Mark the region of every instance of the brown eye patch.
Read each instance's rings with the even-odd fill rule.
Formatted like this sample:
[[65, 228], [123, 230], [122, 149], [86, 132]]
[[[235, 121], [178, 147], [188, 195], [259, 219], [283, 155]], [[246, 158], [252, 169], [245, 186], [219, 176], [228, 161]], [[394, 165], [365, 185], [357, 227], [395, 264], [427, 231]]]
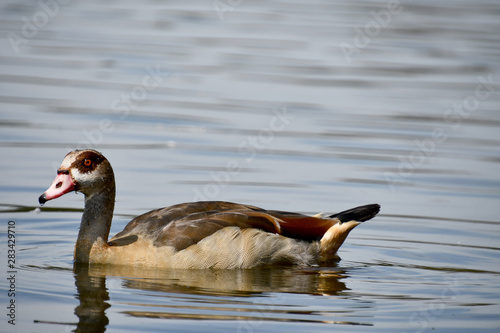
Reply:
[[97, 152], [90, 150], [81, 152], [72, 166], [77, 168], [81, 173], [86, 173], [94, 171], [102, 161], [106, 160], [102, 155]]

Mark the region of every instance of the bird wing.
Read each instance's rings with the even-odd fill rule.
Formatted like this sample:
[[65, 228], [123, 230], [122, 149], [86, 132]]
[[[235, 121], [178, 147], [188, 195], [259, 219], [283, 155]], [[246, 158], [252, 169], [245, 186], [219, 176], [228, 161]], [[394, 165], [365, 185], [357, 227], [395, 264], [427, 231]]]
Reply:
[[237, 227], [242, 229], [255, 228], [268, 232], [280, 234], [284, 236], [311, 241], [320, 239], [329, 227], [338, 222], [337, 219], [313, 217], [295, 213], [276, 211], [268, 211], [257, 207], [221, 201], [206, 201], [181, 204], [152, 211], [144, 214], [134, 219], [119, 233], [107, 243], [111, 245], [118, 245], [129, 243], [132, 235], [150, 239], [155, 246], [173, 246], [178, 252], [196, 243], [222, 229], [228, 227]]
[[280, 233], [280, 225], [278, 220], [271, 216], [262, 212], [246, 211], [230, 211], [224, 212], [211, 211], [192, 214], [176, 220], [170, 223], [163, 228], [154, 242], [154, 246], [172, 246], [178, 251], [182, 250], [196, 243], [222, 229], [228, 227], [237, 227], [241, 229], [254, 228], [273, 233]]

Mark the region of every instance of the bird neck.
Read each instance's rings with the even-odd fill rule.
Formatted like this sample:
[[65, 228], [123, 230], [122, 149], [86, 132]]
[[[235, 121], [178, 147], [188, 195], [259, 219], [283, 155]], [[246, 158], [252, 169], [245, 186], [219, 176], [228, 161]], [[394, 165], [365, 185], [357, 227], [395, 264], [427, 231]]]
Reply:
[[104, 190], [94, 194], [85, 197], [85, 207], [75, 248], [74, 258], [76, 262], [83, 262], [88, 263], [90, 258], [90, 253], [93, 246], [96, 242], [101, 242], [106, 243], [108, 239], [112, 220], [115, 201], [115, 184], [113, 179]]

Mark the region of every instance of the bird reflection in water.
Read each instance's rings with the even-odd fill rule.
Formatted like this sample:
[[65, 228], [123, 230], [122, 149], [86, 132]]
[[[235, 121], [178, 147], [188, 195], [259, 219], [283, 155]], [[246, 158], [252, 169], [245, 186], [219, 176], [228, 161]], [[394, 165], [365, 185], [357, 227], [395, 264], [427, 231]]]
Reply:
[[[273, 315], [265, 316], [265, 320], [294, 322], [299, 321], [356, 325], [368, 325], [355, 322], [337, 322], [325, 321], [323, 316], [318, 316], [308, 310], [298, 311], [297, 307], [285, 303], [281, 304], [274, 297], [263, 301], [273, 305], [263, 309], [262, 302], [256, 305], [254, 296], [264, 296], [268, 293], [292, 293], [335, 296], [348, 289], [342, 280], [348, 277], [346, 271], [337, 267], [306, 268], [270, 267], [255, 269], [212, 270], [163, 270], [145, 269], [123, 266], [74, 264], [75, 283], [77, 290], [76, 298], [81, 302], [74, 310], [79, 320], [73, 332], [104, 332], [109, 322], [106, 312], [112, 305], [108, 289], [119, 288], [164, 293], [167, 298], [172, 297], [181, 302], [147, 304], [148, 293], [140, 304], [126, 304], [131, 309], [121, 312], [131, 317], [146, 318], [224, 320], [263, 320], [263, 317], [255, 318], [255, 311], [269, 311]], [[203, 294], [203, 301], [193, 303], [193, 298]], [[113, 281], [119, 281], [119, 285], [114, 284], [108, 285]]]

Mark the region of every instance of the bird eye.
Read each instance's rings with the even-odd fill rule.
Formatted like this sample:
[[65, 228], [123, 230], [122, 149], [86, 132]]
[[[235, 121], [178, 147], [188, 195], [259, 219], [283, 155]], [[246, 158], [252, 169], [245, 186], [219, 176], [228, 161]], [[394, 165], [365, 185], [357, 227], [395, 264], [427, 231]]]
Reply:
[[93, 163], [92, 162], [90, 159], [85, 159], [83, 163], [84, 165], [88, 167], [89, 166]]

